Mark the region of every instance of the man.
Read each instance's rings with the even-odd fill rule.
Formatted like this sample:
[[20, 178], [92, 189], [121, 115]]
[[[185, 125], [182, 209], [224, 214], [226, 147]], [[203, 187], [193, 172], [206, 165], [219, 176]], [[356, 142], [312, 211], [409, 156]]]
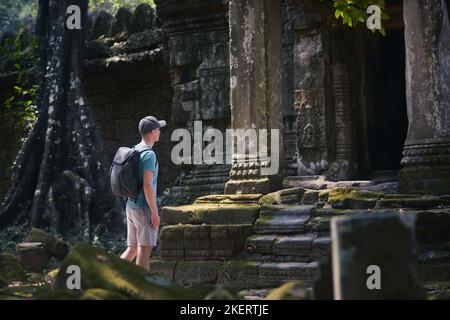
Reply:
[[140, 152], [140, 167], [139, 172], [143, 179], [143, 188], [136, 199], [128, 199], [126, 207], [127, 223], [127, 249], [120, 257], [131, 262], [136, 258], [136, 264], [141, 267], [149, 271], [150, 267], [150, 259], [152, 248], [156, 246], [157, 236], [160, 220], [156, 200], [156, 195], [158, 171], [158, 165], [156, 155], [152, 148], [155, 142], [159, 141], [160, 133], [160, 129], [166, 125], [166, 121], [162, 120], [157, 120], [154, 116], [149, 116], [142, 119], [139, 124], [139, 131], [142, 138], [141, 142], [135, 148]]

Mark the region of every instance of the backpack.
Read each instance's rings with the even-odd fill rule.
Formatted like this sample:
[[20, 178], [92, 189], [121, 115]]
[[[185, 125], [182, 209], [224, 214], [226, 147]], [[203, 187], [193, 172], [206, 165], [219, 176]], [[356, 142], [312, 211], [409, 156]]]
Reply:
[[127, 147], [120, 147], [116, 152], [110, 171], [110, 178], [112, 193], [116, 196], [136, 199], [139, 194], [143, 186], [143, 178], [139, 176], [140, 162], [140, 154], [146, 151], [153, 150], [148, 148], [139, 151], [134, 147], [131, 148]]

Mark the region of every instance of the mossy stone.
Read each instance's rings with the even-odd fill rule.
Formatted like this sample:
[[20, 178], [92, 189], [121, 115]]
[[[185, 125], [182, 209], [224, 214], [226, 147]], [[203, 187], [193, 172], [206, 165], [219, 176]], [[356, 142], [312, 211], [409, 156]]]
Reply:
[[[150, 273], [130, 262], [123, 260], [116, 256], [112, 255], [101, 249], [82, 243], [77, 243], [68, 254], [62, 263], [61, 270], [66, 270], [69, 265], [76, 265], [80, 267], [81, 273], [81, 286], [82, 290], [97, 288], [114, 291], [124, 295], [131, 299], [198, 299], [202, 297], [199, 291], [178, 286], [165, 279]], [[65, 288], [68, 275], [64, 272], [60, 272], [57, 277], [56, 288]]]
[[22, 265], [15, 259], [13, 255], [8, 253], [0, 254], [0, 274], [6, 282], [10, 283], [14, 281], [23, 282], [27, 281], [27, 276], [25, 271]]
[[265, 298], [265, 300], [311, 300], [311, 295], [310, 291], [306, 287], [304, 281], [293, 281], [284, 284], [278, 288], [271, 290]]
[[56, 257], [61, 260], [65, 257], [69, 250], [69, 245], [65, 242], [46, 232], [42, 230], [37, 228], [33, 228], [30, 233], [26, 239], [26, 242], [38, 242], [43, 243], [45, 250], [51, 255]]
[[342, 209], [370, 209], [376, 206], [376, 201], [383, 197], [384, 193], [361, 190], [356, 188], [344, 187], [340, 187], [338, 188], [334, 188], [329, 191], [327, 200], [333, 208]]
[[220, 286], [218, 286], [203, 299], [206, 300], [234, 300], [235, 298], [231, 292], [224, 288]]
[[120, 293], [100, 288], [93, 288], [85, 291], [81, 297], [80, 296], [79, 300], [129, 300], [126, 296]]

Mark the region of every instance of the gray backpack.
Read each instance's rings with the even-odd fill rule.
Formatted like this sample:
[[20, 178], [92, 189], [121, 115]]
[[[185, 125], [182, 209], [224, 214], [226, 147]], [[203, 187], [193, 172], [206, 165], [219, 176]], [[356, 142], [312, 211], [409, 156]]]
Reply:
[[139, 177], [140, 161], [140, 154], [151, 149], [147, 148], [139, 151], [134, 147], [131, 148], [127, 147], [120, 147], [116, 152], [110, 171], [110, 178], [112, 193], [117, 196], [135, 199], [141, 191], [143, 186], [143, 177]]

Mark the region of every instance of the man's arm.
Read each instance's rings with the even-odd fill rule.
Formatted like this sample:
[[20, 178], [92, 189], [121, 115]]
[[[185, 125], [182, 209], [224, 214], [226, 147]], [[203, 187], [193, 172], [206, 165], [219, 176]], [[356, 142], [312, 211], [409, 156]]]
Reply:
[[144, 173], [144, 181], [143, 186], [145, 198], [149, 206], [151, 214], [151, 226], [153, 229], [157, 229], [159, 227], [160, 221], [158, 210], [156, 202], [156, 196], [152, 181], [153, 181], [153, 172], [150, 170], [145, 170]]

